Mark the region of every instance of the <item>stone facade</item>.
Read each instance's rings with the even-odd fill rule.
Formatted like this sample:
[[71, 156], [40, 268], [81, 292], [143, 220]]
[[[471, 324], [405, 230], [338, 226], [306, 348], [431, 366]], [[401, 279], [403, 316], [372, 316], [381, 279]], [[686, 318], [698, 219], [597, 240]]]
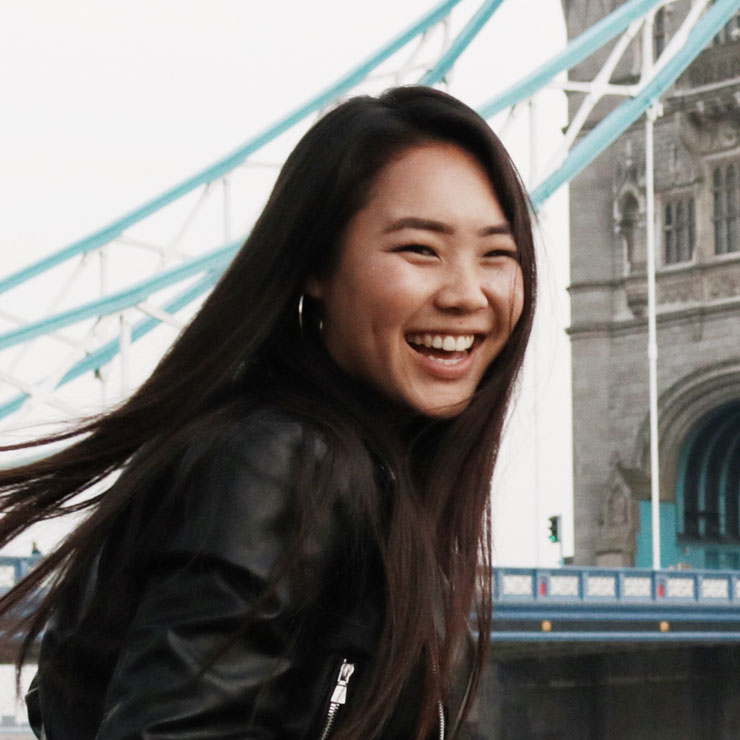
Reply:
[[[644, 518], [650, 493], [649, 470], [646, 249], [645, 132], [640, 119], [571, 183], [571, 273], [573, 400], [575, 545], [574, 564], [639, 566], [640, 531], [650, 527]], [[718, 252], [716, 230], [718, 221], [716, 171], [732, 166], [740, 174], [740, 17], [721, 39], [703, 51], [661, 102], [662, 111], [655, 123], [655, 217], [659, 354], [658, 363], [661, 498], [669, 517], [674, 516], [679, 459], [684, 441], [698, 419], [725, 403], [740, 399], [740, 251]], [[562, 0], [570, 39], [620, 4], [612, 1]], [[612, 82], [637, 82], [641, 48], [635, 43], [614, 72]], [[668, 5], [661, 19], [668, 41], [688, 11], [689, 1]], [[571, 79], [591, 80], [608, 54], [607, 47], [571, 71]], [[598, 105], [584, 129], [585, 133], [617, 104], [612, 100]], [[678, 547], [688, 550], [673, 531], [674, 554], [669, 553], [662, 566], [681, 566]], [[570, 94], [570, 115], [579, 108], [583, 95]], [[740, 235], [721, 237], [738, 251]]]
[[499, 740], [674, 740], [729, 740], [740, 737], [740, 703], [736, 700], [740, 689], [740, 650], [736, 645], [675, 647], [642, 644], [616, 650], [602, 647], [533, 651], [529, 654], [501, 656], [493, 660], [484, 680], [479, 711], [480, 730], [471, 739], [495, 738]]

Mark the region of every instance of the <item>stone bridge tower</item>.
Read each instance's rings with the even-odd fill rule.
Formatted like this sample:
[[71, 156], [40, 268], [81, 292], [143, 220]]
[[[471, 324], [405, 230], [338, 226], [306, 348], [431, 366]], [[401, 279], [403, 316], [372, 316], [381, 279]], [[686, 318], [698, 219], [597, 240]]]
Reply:
[[[651, 565], [646, 286], [646, 229], [653, 228], [656, 234], [662, 567], [740, 567], [740, 12], [696, 59], [662, 101], [662, 111], [655, 125], [655, 216], [646, 213], [644, 121], [637, 122], [571, 184], [571, 278], [574, 421], [575, 561], [579, 565]], [[570, 39], [621, 4], [614, 0], [562, 0]], [[657, 11], [654, 26], [654, 52], [660, 53], [688, 11], [689, 0], [680, 0]], [[611, 82], [638, 82], [641, 63], [639, 44], [634, 44], [617, 68]], [[606, 48], [570, 71], [571, 79], [591, 80], [607, 55]], [[585, 130], [603, 117], [616, 102], [599, 104]], [[583, 95], [571, 93], [570, 110], [572, 116]]]

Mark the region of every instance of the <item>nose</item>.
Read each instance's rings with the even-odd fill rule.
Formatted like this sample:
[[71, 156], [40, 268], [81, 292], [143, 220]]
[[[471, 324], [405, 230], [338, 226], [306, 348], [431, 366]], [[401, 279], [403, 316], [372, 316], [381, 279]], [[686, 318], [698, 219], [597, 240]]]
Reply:
[[463, 313], [470, 313], [487, 307], [489, 302], [485, 289], [485, 281], [484, 276], [476, 265], [460, 264], [450, 265], [446, 271], [445, 269], [443, 280], [435, 297], [436, 306], [442, 310]]

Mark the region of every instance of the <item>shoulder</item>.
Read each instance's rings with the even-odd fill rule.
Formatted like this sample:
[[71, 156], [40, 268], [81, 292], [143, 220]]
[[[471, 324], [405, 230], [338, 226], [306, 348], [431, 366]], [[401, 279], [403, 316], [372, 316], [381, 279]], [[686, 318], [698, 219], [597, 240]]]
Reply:
[[322, 556], [340, 546], [354, 550], [364, 545], [368, 529], [377, 528], [378, 500], [374, 469], [366, 450], [356, 444], [346, 445], [348, 435], [340, 436], [323, 422], [274, 404], [242, 405], [235, 403], [209, 413], [183, 433], [167, 452], [168, 461], [160, 476], [141, 493], [142, 506], [128, 519], [127, 529], [140, 544], [139, 570], [164, 557], [214, 557], [240, 567], [258, 562], [274, 564], [297, 547], [307, 548]]
[[306, 420], [274, 407], [267, 406], [243, 410], [237, 407], [224, 410], [205, 417], [191, 432], [188, 439], [177, 454], [179, 466], [189, 468], [213, 464], [219, 467], [246, 465], [258, 472], [267, 474], [280, 472], [282, 468], [289, 468], [298, 456], [308, 455], [317, 458], [324, 454], [325, 446], [317, 429]]
[[167, 485], [177, 502], [166, 549], [219, 555], [233, 561], [247, 555], [247, 551], [277, 545], [284, 548], [297, 532], [301, 511], [300, 485], [312, 477], [326, 450], [320, 434], [308, 422], [274, 408], [259, 408], [242, 415], [232, 410], [203, 419], [202, 425], [174, 455], [174, 461]]
[[279, 491], [287, 494], [298, 478], [307, 474], [326, 455], [326, 445], [317, 429], [308, 421], [274, 407], [261, 407], [244, 410], [236, 406], [209, 415], [191, 429], [187, 439], [179, 448], [173, 451], [172, 482], [181, 495], [201, 498], [204, 487], [208, 489], [209, 498], [221, 499], [225, 497], [242, 499], [247, 492], [256, 495], [268, 488], [273, 496]]

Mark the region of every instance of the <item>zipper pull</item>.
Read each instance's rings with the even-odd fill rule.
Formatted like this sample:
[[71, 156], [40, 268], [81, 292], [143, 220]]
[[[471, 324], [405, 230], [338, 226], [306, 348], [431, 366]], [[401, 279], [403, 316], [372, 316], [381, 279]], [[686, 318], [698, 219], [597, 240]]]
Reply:
[[344, 659], [340, 668], [336, 684], [331, 697], [330, 704], [343, 705], [346, 703], [348, 683], [355, 669], [354, 663], [351, 663]]
[[331, 732], [339, 707], [346, 703], [348, 683], [355, 669], [355, 665], [344, 658], [340, 667], [336, 683], [332, 693], [328, 710], [325, 719], [323, 729], [318, 740], [327, 740]]

